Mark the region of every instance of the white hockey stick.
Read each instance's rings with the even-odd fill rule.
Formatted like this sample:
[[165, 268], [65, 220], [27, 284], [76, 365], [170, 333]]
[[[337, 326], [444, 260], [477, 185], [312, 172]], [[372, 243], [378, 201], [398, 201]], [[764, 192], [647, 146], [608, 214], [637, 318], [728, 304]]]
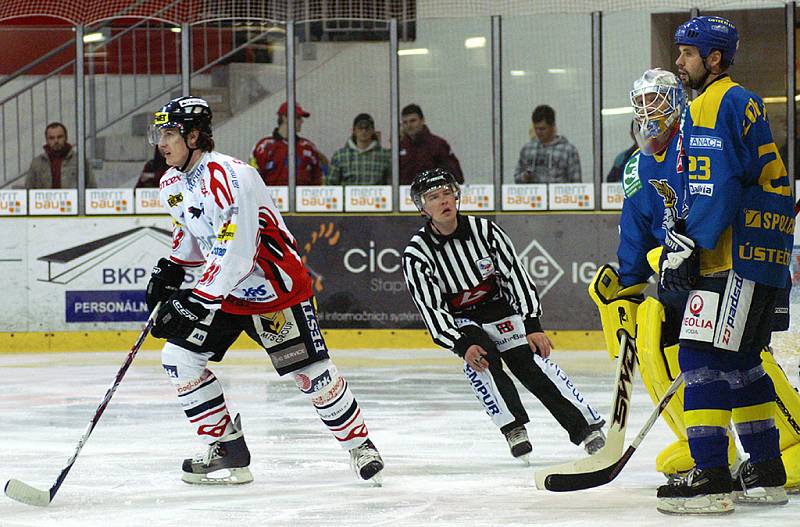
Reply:
[[9, 479], [5, 486], [5, 494], [10, 498], [29, 505], [40, 506], [46, 506], [50, 504], [76, 460], [76, 459], [92, 432], [106, 408], [154, 323], [156, 315], [161, 304], [159, 302], [153, 310], [136, 342], [128, 353], [125, 361], [117, 373], [115, 378], [102, 400], [80, 439], [74, 452], [49, 490], [40, 490], [16, 479]]
[[583, 473], [605, 467], [619, 459], [623, 451], [630, 407], [633, 385], [633, 378], [635, 373], [637, 361], [635, 339], [624, 330], [620, 330], [620, 346], [617, 364], [615, 388], [612, 398], [611, 409], [611, 422], [604, 447], [592, 456], [544, 468], [535, 472], [535, 486], [540, 489], [545, 489], [545, 480], [552, 474], [560, 474]]

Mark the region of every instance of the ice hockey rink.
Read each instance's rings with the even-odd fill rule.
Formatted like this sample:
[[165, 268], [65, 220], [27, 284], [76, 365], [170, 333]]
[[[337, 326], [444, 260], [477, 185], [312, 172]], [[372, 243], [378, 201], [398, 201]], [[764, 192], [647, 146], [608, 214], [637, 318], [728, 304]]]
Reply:
[[[655, 488], [665, 480], [654, 469], [655, 455], [674, 438], [666, 425], [658, 422], [623, 472], [612, 483], [594, 490], [558, 494], [534, 488], [534, 469], [584, 456], [533, 396], [521, 389], [532, 422], [527, 426], [534, 446], [532, 466], [524, 466], [510, 456], [504, 439], [481, 410], [460, 370], [460, 360], [446, 352], [429, 350], [334, 351], [333, 356], [360, 401], [372, 437], [386, 463], [382, 488], [358, 481], [349, 466], [349, 458], [321, 424], [309, 402], [289, 378], [279, 378], [260, 351], [233, 351], [214, 370], [225, 386], [231, 410], [241, 412], [245, 434], [252, 456], [253, 484], [224, 487], [191, 486], [180, 481], [180, 460], [202, 450], [192, 435], [155, 351], [140, 352], [51, 506], [42, 509], [0, 498], [0, 526], [240, 526], [344, 526], [403, 525], [501, 526], [524, 525], [550, 526], [625, 525], [633, 526], [688, 525], [799, 525], [800, 496], [793, 494], [787, 507], [738, 507], [734, 514], [716, 518], [673, 518], [656, 512]], [[0, 354], [2, 378], [0, 479], [16, 478], [41, 489], [50, 488], [72, 451], [126, 354], [108, 353]], [[572, 377], [588, 399], [607, 417], [615, 368], [604, 351], [556, 352], [554, 358]], [[654, 407], [637, 378], [627, 439], [629, 444]], [[796, 383], [797, 355], [778, 356]]]

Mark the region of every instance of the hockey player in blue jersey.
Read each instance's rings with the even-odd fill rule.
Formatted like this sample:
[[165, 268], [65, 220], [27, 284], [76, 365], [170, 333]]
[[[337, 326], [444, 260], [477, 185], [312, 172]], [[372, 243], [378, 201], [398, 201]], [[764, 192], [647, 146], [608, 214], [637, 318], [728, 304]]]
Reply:
[[[674, 74], [660, 69], [647, 70], [634, 84], [630, 97], [635, 113], [635, 130], [640, 148], [627, 163], [623, 179], [625, 197], [620, 224], [619, 272], [609, 265], [600, 268], [590, 286], [590, 294], [599, 308], [608, 351], [614, 358], [619, 348], [618, 340], [621, 329], [631, 336], [635, 335], [638, 361], [643, 382], [654, 402], [658, 401], [680, 371], [677, 342], [688, 292], [669, 292], [660, 286], [657, 298], [641, 296], [647, 281], [656, 266], [667, 231], [675, 229], [687, 212], [685, 170], [689, 166], [683, 156], [679, 120], [684, 104], [680, 83]], [[774, 382], [781, 411], [777, 416], [776, 423], [781, 432], [780, 446], [789, 474], [786, 488], [800, 486], [800, 432], [795, 424], [800, 416], [800, 398], [767, 348], [761, 354], [766, 372]], [[690, 471], [695, 465], [689, 447], [683, 409], [684, 391], [680, 390], [661, 414], [678, 438], [658, 455], [655, 467], [669, 477]], [[727, 461], [733, 463], [737, 456], [734, 439], [727, 440]], [[759, 501], [767, 498], [755, 497], [748, 491], [737, 493], [737, 501]]]
[[[695, 17], [677, 28], [674, 39], [680, 53], [676, 61], [683, 84], [699, 92], [684, 115], [682, 128], [686, 167], [684, 182], [687, 212], [684, 225], [667, 231], [660, 261], [660, 285], [668, 291], [689, 291], [680, 331], [679, 363], [685, 379], [684, 413], [688, 442], [696, 466], [684, 478], [658, 488], [658, 511], [675, 514], [725, 513], [734, 510], [733, 498], [777, 504], [787, 503], [785, 491], [786, 474], [781, 458], [779, 433], [775, 425], [775, 388], [762, 363], [760, 351], [769, 341], [777, 294], [787, 283], [794, 222], [790, 183], [772, 137], [762, 99], [736, 83], [727, 75], [738, 46], [738, 32], [731, 21], [717, 16]], [[728, 468], [726, 427], [732, 418], [748, 459], [734, 482]], [[761, 488], [762, 496], [748, 495], [747, 489]]]

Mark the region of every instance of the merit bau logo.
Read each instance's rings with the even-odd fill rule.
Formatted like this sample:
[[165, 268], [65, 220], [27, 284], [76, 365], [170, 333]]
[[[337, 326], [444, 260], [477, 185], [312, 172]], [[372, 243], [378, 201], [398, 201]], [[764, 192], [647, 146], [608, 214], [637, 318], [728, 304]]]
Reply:
[[303, 212], [341, 212], [343, 209], [343, 188], [338, 186], [326, 187], [301, 186], [296, 188], [297, 194], [296, 198], [298, 211]]
[[382, 212], [391, 210], [391, 186], [346, 186], [345, 191], [346, 211], [369, 212]]

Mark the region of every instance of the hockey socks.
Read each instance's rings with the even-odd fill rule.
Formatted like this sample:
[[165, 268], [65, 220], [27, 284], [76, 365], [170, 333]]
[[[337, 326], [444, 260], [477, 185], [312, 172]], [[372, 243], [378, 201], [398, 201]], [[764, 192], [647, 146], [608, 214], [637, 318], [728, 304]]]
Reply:
[[327, 359], [309, 365], [294, 373], [296, 383], [302, 392], [311, 397], [312, 404], [323, 422], [332, 433], [342, 447], [347, 450], [351, 450], [362, 445], [368, 439], [368, 432], [360, 408], [345, 379], [339, 375], [335, 365]]

